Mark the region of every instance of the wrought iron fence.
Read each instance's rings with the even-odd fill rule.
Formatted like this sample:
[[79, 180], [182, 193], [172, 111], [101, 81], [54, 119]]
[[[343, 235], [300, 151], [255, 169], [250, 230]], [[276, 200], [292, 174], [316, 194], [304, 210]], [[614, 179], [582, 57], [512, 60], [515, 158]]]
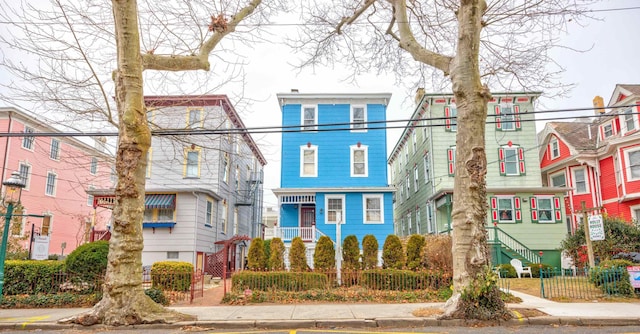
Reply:
[[540, 273], [540, 283], [541, 297], [551, 299], [593, 299], [614, 296], [633, 296], [633, 289], [630, 284], [629, 275], [625, 267], [617, 267], [607, 268], [598, 267], [590, 269], [585, 268], [568, 271], [553, 269], [542, 269]]
[[5, 280], [3, 295], [25, 295], [48, 294], [55, 294], [68, 292], [75, 294], [90, 294], [102, 292], [102, 286], [104, 282], [104, 274], [98, 275], [93, 279], [87, 279], [82, 275], [65, 272], [56, 272], [45, 277], [40, 276], [13, 274]]
[[170, 303], [174, 303], [180, 301], [186, 301], [193, 302], [194, 298], [204, 297], [204, 275], [202, 271], [186, 272], [171, 272], [167, 271], [157, 272], [143, 269], [143, 286], [145, 289], [154, 288], [162, 290], [165, 296], [169, 299]]

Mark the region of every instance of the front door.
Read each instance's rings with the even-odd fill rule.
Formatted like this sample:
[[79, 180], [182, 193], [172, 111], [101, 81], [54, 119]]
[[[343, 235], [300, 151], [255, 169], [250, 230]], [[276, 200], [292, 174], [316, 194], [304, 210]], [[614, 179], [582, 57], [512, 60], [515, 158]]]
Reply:
[[312, 231], [315, 225], [315, 207], [301, 207], [301, 214], [300, 225], [301, 229], [300, 234], [301, 238], [305, 241], [312, 241], [313, 232]]

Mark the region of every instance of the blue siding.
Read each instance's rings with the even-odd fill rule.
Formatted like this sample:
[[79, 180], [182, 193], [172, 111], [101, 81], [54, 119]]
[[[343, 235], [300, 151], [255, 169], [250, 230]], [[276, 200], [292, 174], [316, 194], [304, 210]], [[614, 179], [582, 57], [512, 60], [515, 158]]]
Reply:
[[280, 227], [299, 227], [299, 209], [291, 205], [282, 205], [280, 211]]
[[[386, 130], [374, 130], [370, 129], [366, 132], [353, 132], [349, 130], [334, 132], [312, 131], [289, 133], [282, 133], [282, 146], [283, 158], [281, 172], [281, 184], [282, 188], [332, 187], [336, 186], [349, 187], [387, 186], [386, 143]], [[318, 124], [346, 123], [350, 122], [350, 104], [338, 104], [334, 105], [320, 104], [318, 108]], [[368, 177], [350, 177], [350, 146], [358, 144], [368, 146]], [[318, 177], [300, 177], [300, 147], [308, 144], [318, 146]], [[300, 125], [301, 104], [283, 105], [283, 126]], [[385, 106], [378, 104], [367, 104], [367, 121], [385, 121]], [[329, 126], [328, 128], [337, 128], [337, 126]]]

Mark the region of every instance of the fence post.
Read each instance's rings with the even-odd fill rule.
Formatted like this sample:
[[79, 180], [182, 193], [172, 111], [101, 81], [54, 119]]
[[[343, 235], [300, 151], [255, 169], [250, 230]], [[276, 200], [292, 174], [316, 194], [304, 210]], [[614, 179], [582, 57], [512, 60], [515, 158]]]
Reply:
[[498, 238], [498, 231], [497, 222], [494, 222], [494, 244], [496, 255], [496, 266], [498, 266], [502, 264], [502, 260], [501, 247], [500, 241]]
[[546, 298], [545, 296], [544, 281], [543, 277], [544, 277], [542, 266], [543, 258], [543, 251], [539, 251], [540, 260], [539, 267], [539, 274], [541, 286], [541, 292], [542, 298]]

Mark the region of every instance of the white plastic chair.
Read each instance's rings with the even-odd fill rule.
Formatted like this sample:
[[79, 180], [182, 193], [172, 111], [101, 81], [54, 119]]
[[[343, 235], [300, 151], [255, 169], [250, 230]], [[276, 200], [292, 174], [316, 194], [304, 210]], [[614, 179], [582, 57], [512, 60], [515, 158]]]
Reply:
[[528, 274], [532, 279], [532, 276], [531, 267], [527, 266], [523, 268], [522, 262], [518, 259], [513, 259], [509, 262], [514, 268], [516, 271], [518, 278], [521, 278], [522, 276]]

